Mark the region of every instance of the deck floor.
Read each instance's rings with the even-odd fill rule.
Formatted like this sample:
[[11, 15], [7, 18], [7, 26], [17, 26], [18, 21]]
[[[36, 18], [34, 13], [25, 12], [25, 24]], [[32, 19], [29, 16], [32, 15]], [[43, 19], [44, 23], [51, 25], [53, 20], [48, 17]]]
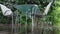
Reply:
[[4, 31], [0, 31], [0, 34], [8, 34], [9, 32]]

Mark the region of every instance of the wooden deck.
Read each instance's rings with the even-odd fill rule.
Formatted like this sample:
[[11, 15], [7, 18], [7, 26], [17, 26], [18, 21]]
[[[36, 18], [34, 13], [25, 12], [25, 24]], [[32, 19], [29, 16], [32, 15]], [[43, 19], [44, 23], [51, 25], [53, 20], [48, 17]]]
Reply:
[[4, 31], [0, 31], [0, 34], [9, 34], [9, 32]]

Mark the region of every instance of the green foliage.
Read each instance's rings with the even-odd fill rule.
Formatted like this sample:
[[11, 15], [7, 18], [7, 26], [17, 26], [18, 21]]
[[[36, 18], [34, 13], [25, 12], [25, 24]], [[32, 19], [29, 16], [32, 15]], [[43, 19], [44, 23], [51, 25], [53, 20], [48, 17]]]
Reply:
[[[52, 7], [53, 8], [52, 11], [51, 10], [49, 15], [52, 19], [51, 20], [52, 23], [53, 23], [54, 26], [57, 26], [55, 30], [56, 33], [55, 34], [60, 34], [59, 26], [60, 27], [60, 1], [59, 0], [56, 0], [53, 5]], [[50, 21], [50, 20], [49, 21]], [[58, 29], [57, 29], [58, 28]], [[57, 29], [57, 30], [56, 29]]]
[[[60, 27], [60, 0], [57, 0], [53, 3], [52, 8], [50, 9], [50, 11], [47, 16], [46, 16], [45, 21], [47, 21], [47, 22], [52, 22], [53, 24], [54, 25], [58, 27]], [[44, 8], [49, 3], [45, 1], [42, 1], [42, 0], [36, 0], [34, 2], [36, 2], [37, 4], [41, 6], [39, 7], [41, 11], [44, 11]], [[3, 16], [2, 12], [1, 12], [1, 10], [0, 10], [0, 23], [7, 23], [10, 22], [11, 20], [8, 20], [8, 18], [7, 17]], [[20, 5], [20, 4], [27, 4], [28, 1], [27, 0], [17, 0], [13, 2], [13, 1], [8, 2], [10, 6], [12, 4], [13, 5], [13, 4], [19, 4]], [[18, 19], [19, 22], [19, 24], [20, 22], [23, 24], [27, 21], [25, 20], [26, 19], [26, 16], [25, 15], [21, 17], [21, 19]], [[6, 4], [6, 1], [5, 0], [0, 0], [0, 3], [2, 3], [2, 4]], [[55, 34], [60, 34], [60, 31], [57, 30], [57, 31], [55, 31], [56, 33]], [[31, 22], [31, 19], [30, 18], [28, 18], [28, 22]], [[16, 9], [14, 9], [15, 11]], [[44, 3], [43, 3], [44, 2]], [[13, 7], [13, 6], [12, 6]], [[13, 10], [13, 9], [12, 10]], [[20, 17], [19, 18], [20, 18]]]

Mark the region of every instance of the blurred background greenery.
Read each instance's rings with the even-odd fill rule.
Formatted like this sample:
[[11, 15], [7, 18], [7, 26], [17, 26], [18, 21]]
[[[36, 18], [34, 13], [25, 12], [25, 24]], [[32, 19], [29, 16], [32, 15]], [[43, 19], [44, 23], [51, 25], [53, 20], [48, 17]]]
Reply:
[[[60, 0], [55, 0], [51, 7], [51, 9], [49, 11], [48, 15], [46, 17], [45, 21], [50, 22], [48, 21], [52, 22], [53, 26], [57, 26], [59, 28], [53, 31], [57, 33], [54, 34], [60, 34], [60, 29], [59, 31], [60, 23]], [[26, 0], [0, 0], [0, 3], [5, 5], [11, 9], [13, 10], [11, 11], [15, 11], [16, 9], [12, 6], [15, 5], [27, 4], [37, 4], [39, 7], [41, 12], [42, 11], [43, 12], [44, 11], [44, 7], [50, 2], [45, 1], [47, 0], [42, 1], [44, 0], [30, 0], [32, 1]], [[4, 17], [1, 11], [1, 8], [0, 10], [0, 23], [6, 24], [4, 23], [10, 23], [11, 19], [12, 18], [9, 18], [5, 16]], [[22, 18], [24, 18], [20, 21], [22, 21], [22, 25], [23, 24], [25, 20], [23, 19], [27, 19], [23, 16]], [[34, 3], [32, 3], [32, 2], [33, 2]], [[29, 20], [30, 22], [30, 19]]]

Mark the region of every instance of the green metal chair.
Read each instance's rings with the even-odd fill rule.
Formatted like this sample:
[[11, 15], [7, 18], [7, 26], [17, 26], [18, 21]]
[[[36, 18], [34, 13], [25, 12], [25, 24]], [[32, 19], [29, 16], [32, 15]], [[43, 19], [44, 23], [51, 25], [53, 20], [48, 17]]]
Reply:
[[20, 11], [24, 14], [25, 14], [26, 18], [25, 28], [26, 32], [25, 30], [26, 34], [27, 34], [27, 20], [29, 16], [32, 20], [32, 34], [33, 34], [34, 28], [34, 16], [36, 15], [40, 15], [40, 10], [38, 6], [39, 5], [31, 4], [27, 4], [25, 5], [14, 5], [14, 9], [15, 8]]
[[[38, 6], [39, 5], [31, 4], [19, 5], [14, 5], [14, 9], [15, 8], [23, 13], [26, 17], [25, 29], [25, 33], [28, 34], [27, 31], [27, 20], [29, 16], [32, 20], [32, 33], [30, 34], [34, 34], [34, 17], [39, 16], [37, 17], [38, 19], [41, 18], [43, 16], [47, 15], [51, 6], [53, 2], [52, 0], [50, 3], [49, 1], [49, 3], [46, 7], [46, 9], [45, 9], [43, 14], [41, 14], [41, 12]], [[43, 32], [43, 33], [47, 34], [44, 32]], [[41, 32], [41, 34], [42, 34], [42, 33]]]

